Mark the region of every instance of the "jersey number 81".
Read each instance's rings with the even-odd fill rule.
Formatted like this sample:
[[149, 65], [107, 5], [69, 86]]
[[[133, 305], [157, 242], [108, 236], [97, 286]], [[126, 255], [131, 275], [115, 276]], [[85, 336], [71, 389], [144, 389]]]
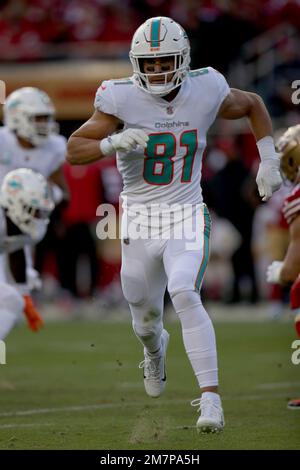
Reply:
[[[153, 185], [168, 185], [173, 181], [174, 173], [174, 163], [173, 159], [176, 154], [176, 136], [169, 132], [164, 133], [150, 134], [145, 154], [143, 177], [146, 182]], [[194, 159], [198, 147], [197, 130], [190, 130], [188, 131], [184, 131], [180, 136], [180, 140], [179, 145], [186, 148], [186, 152], [183, 158], [183, 163], [181, 177], [181, 183], [187, 183], [191, 181]]]

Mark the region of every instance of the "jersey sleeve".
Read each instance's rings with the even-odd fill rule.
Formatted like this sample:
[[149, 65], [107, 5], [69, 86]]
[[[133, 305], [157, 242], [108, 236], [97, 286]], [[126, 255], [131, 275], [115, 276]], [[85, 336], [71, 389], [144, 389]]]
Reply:
[[0, 150], [0, 185], [7, 173], [15, 168], [15, 156], [14, 152], [10, 151], [9, 146], [10, 148], [9, 141], [12, 137], [8, 134], [10, 134], [7, 127], [2, 126], [0, 129], [0, 143], [1, 141]]
[[286, 221], [289, 225], [293, 222], [294, 219], [300, 215], [300, 185], [298, 185], [292, 193], [292, 194], [285, 199], [282, 210], [283, 215]]
[[215, 96], [215, 113], [217, 114], [218, 111], [222, 103], [226, 97], [230, 92], [230, 88], [224, 76], [219, 72], [210, 66], [209, 69], [212, 74], [214, 78], [216, 91]]
[[65, 137], [61, 135], [55, 135], [52, 143], [53, 149], [53, 156], [50, 162], [49, 163], [49, 176], [61, 167], [61, 166], [65, 161], [67, 150], [67, 141]]
[[94, 104], [94, 108], [98, 111], [108, 114], [110, 114], [118, 117], [118, 112], [116, 104], [112, 90], [112, 81], [103, 81], [101, 85], [98, 89], [96, 93]]

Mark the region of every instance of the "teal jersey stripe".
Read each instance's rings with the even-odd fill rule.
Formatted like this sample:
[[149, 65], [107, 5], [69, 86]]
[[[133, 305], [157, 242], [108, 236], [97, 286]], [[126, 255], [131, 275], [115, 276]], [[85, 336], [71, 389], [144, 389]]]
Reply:
[[204, 275], [208, 263], [209, 255], [209, 244], [211, 228], [211, 221], [209, 213], [207, 208], [205, 204], [204, 207], [204, 245], [203, 252], [204, 250], [202, 262], [197, 276], [195, 286], [197, 290], [200, 290], [200, 288]]
[[160, 20], [156, 19], [152, 21], [151, 28], [151, 47], [153, 48], [157, 48], [159, 47], [160, 33]]

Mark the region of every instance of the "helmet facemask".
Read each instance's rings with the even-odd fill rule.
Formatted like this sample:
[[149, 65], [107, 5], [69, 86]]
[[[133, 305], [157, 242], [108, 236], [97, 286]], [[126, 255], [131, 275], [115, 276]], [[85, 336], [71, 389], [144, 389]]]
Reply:
[[41, 241], [46, 232], [49, 221], [50, 215], [54, 208], [54, 203], [52, 199], [49, 186], [46, 180], [41, 174], [37, 173], [32, 170], [23, 168], [19, 168], [8, 173], [2, 182], [0, 194], [0, 204], [6, 211], [8, 217], [22, 232], [28, 234], [35, 241]]
[[[179, 53], [159, 56], [148, 56], [136, 57], [130, 52], [130, 59], [133, 67], [134, 75], [137, 85], [145, 91], [151, 94], [161, 96], [165, 95], [182, 84], [187, 75], [189, 68], [189, 52], [187, 49]], [[173, 69], [166, 72], [154, 73], [144, 73], [144, 59], [153, 59], [155, 58], [173, 58]], [[153, 78], [156, 79], [164, 78], [156, 84], [150, 80]], [[169, 75], [173, 75], [171, 79]]]
[[18, 226], [21, 231], [31, 236], [33, 240], [41, 240], [44, 236], [46, 232], [48, 224], [50, 219], [51, 210], [41, 207], [33, 205], [22, 204], [21, 200], [18, 208], [8, 206], [7, 213], [8, 217]]
[[56, 125], [52, 114], [43, 115], [35, 114], [30, 114], [25, 112], [19, 116], [21, 123], [16, 131], [15, 131], [17, 136], [29, 141], [33, 145], [38, 147], [44, 144], [52, 133], [54, 133], [56, 129]]

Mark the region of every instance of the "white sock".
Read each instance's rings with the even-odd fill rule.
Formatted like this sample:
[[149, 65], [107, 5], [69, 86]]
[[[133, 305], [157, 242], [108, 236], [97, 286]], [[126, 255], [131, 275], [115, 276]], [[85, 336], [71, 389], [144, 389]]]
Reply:
[[216, 345], [214, 329], [211, 321], [207, 313], [202, 304], [199, 294], [193, 291], [186, 291], [175, 295], [172, 299], [174, 307], [181, 321], [184, 346], [197, 379], [200, 388], [218, 385], [218, 370]]

